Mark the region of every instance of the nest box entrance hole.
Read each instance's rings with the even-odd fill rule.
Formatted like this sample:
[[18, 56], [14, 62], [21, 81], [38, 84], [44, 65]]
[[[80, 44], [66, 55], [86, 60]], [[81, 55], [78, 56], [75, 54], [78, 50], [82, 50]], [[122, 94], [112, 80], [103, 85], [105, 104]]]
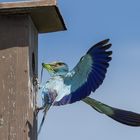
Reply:
[[32, 54], [32, 70], [34, 75], [35, 73], [35, 65], [36, 67], [35, 60], [35, 55], [33, 51]]

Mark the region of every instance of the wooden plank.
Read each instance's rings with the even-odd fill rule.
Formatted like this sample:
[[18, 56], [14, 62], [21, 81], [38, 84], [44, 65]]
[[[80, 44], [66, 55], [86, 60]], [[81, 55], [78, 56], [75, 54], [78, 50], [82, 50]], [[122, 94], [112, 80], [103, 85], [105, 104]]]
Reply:
[[[0, 16], [0, 54], [0, 90], [1, 88], [0, 97], [0, 140], [37, 140], [37, 120], [34, 115], [35, 105], [35, 99], [37, 88], [33, 84], [33, 75], [37, 73], [37, 40], [38, 34], [36, 29], [29, 15], [9, 15], [5, 16]], [[33, 72], [32, 63], [32, 56], [33, 52], [36, 57], [35, 62], [35, 69]]]
[[39, 7], [46, 6], [44, 7], [49, 6], [55, 6], [56, 4], [56, 0], [38, 0], [36, 1], [23, 1], [9, 2], [1, 2], [0, 5], [0, 9], [6, 9], [4, 10], [8, 9], [23, 8]]

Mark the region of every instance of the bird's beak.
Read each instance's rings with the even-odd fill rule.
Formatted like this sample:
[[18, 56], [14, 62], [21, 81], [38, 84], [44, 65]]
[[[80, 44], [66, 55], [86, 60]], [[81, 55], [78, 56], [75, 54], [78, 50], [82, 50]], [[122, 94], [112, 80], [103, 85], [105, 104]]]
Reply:
[[50, 72], [54, 71], [54, 70], [51, 65], [52, 64], [48, 64], [42, 63], [42, 67], [49, 71]]

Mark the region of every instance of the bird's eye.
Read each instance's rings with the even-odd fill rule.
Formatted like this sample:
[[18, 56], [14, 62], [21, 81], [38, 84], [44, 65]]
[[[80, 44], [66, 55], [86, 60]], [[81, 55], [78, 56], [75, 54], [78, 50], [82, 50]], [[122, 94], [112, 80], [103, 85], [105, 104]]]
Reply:
[[57, 63], [58, 66], [62, 66], [62, 63]]

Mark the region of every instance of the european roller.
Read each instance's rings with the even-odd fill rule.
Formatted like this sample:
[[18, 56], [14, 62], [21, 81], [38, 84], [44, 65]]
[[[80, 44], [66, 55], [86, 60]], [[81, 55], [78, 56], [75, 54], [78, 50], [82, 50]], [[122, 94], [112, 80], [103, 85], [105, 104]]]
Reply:
[[96, 100], [89, 97], [88, 96], [93, 92], [102, 84], [104, 79], [105, 79], [106, 74], [108, 66], [109, 68], [109, 63], [111, 60], [112, 51], [109, 50], [111, 46], [110, 42], [109, 44], [109, 39], [106, 39], [96, 44], [89, 49], [86, 54], [82, 57], [78, 63], [73, 69], [69, 71], [68, 65], [66, 63], [62, 62], [55, 62], [47, 64], [43, 63], [42, 62], [42, 67], [47, 70], [51, 77], [50, 78], [41, 89], [42, 100], [43, 104], [42, 107], [38, 108], [38, 111], [42, 109], [44, 110], [44, 115], [40, 126], [39, 131], [40, 132], [42, 126], [47, 112], [52, 106], [59, 106], [74, 103], [78, 101], [82, 101], [89, 105], [93, 108], [100, 113], [104, 114], [117, 121], [124, 124], [131, 126], [140, 126], [140, 114], [115, 108], [102, 103]]

